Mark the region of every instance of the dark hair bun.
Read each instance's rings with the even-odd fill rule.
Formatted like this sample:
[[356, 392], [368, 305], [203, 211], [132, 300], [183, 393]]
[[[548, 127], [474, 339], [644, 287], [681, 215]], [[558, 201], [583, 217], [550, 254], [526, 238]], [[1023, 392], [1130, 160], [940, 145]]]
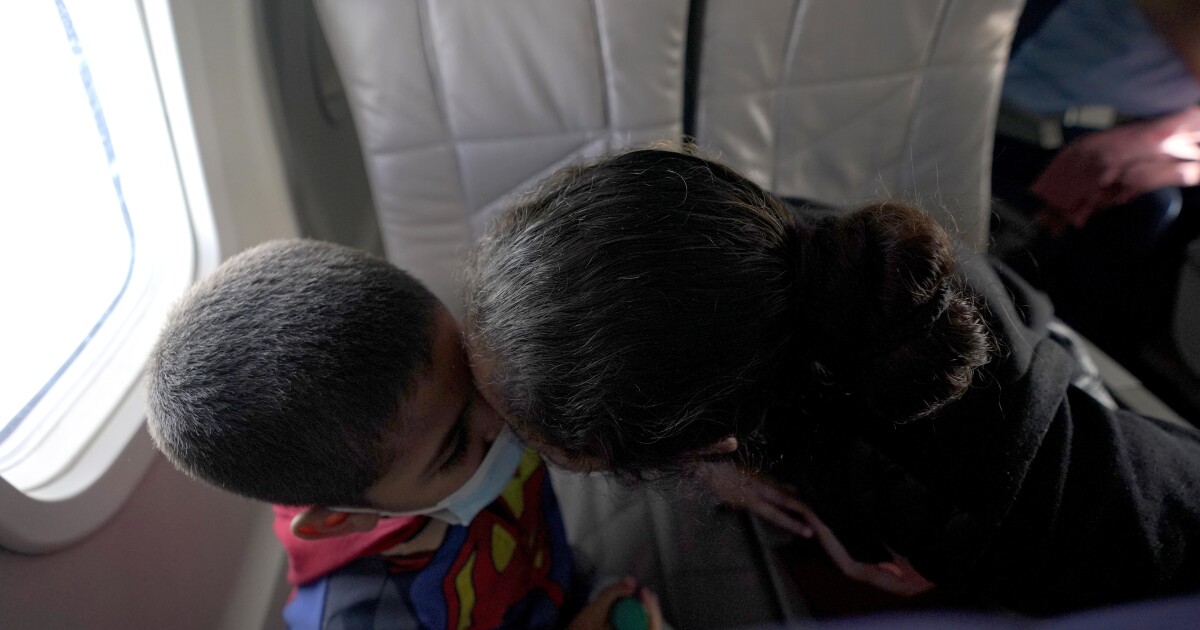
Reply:
[[798, 343], [813, 387], [804, 389], [839, 395], [876, 416], [899, 423], [928, 416], [965, 393], [977, 368], [989, 362], [993, 343], [980, 311], [978, 298], [955, 273], [954, 250], [944, 230], [920, 208], [896, 202], [885, 202], [797, 229], [800, 327]]

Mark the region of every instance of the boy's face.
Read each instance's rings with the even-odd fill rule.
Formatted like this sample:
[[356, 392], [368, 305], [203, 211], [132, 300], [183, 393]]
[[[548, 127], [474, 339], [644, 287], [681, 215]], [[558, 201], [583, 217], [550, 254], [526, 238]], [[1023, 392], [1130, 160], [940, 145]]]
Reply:
[[460, 327], [451, 314], [439, 305], [432, 328], [432, 363], [417, 378], [401, 406], [398, 422], [399, 430], [388, 437], [397, 450], [393, 466], [366, 492], [366, 497], [379, 511], [402, 512], [430, 507], [462, 486], [476, 470], [504, 425], [504, 421], [475, 388], [463, 345]]

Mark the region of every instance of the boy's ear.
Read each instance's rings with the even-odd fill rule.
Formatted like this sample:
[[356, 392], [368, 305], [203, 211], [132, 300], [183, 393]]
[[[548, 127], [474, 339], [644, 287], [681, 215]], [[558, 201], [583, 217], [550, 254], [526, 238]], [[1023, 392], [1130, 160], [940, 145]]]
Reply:
[[705, 447], [698, 449], [695, 453], [699, 456], [703, 457], [729, 454], [734, 452], [738, 449], [739, 443], [736, 437], [732, 435], [729, 435]]
[[291, 533], [298, 538], [305, 540], [317, 540], [361, 532], [369, 531], [375, 527], [379, 519], [378, 514], [341, 512], [318, 506], [313, 506], [299, 513], [292, 519], [290, 527]]

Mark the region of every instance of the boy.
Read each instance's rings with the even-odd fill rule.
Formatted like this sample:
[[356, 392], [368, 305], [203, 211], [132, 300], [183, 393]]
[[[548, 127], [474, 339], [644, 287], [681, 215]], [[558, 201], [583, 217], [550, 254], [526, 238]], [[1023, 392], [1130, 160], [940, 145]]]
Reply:
[[[186, 295], [172, 314], [150, 359], [148, 421], [155, 443], [177, 467], [195, 477], [244, 496], [276, 504], [276, 532], [289, 554], [289, 579], [296, 588], [284, 614], [291, 627], [353, 626], [550, 628], [562, 626], [563, 612], [574, 607], [573, 562], [545, 465], [512, 436], [473, 385], [457, 322], [423, 285], [389, 263], [353, 249], [307, 239], [267, 242], [230, 259]], [[606, 605], [634, 588], [625, 582], [584, 610]]]

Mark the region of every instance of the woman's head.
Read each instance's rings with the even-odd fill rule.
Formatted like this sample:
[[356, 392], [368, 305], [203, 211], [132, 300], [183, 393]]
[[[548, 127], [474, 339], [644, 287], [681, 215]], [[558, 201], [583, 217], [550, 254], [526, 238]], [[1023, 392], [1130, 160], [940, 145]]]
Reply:
[[[718, 452], [761, 434], [772, 411], [835, 395], [860, 409], [901, 420], [925, 415], [962, 393], [974, 368], [986, 360], [986, 337], [972, 300], [950, 276], [953, 261], [945, 234], [919, 210], [887, 203], [812, 226], [800, 225], [776, 198], [728, 168], [694, 155], [643, 149], [560, 172], [499, 220], [484, 238], [471, 261], [467, 278], [468, 335], [484, 369], [481, 384], [509, 414], [518, 431], [562, 452], [625, 473], [672, 470], [701, 454]], [[966, 327], [941, 324], [966, 318]]]

